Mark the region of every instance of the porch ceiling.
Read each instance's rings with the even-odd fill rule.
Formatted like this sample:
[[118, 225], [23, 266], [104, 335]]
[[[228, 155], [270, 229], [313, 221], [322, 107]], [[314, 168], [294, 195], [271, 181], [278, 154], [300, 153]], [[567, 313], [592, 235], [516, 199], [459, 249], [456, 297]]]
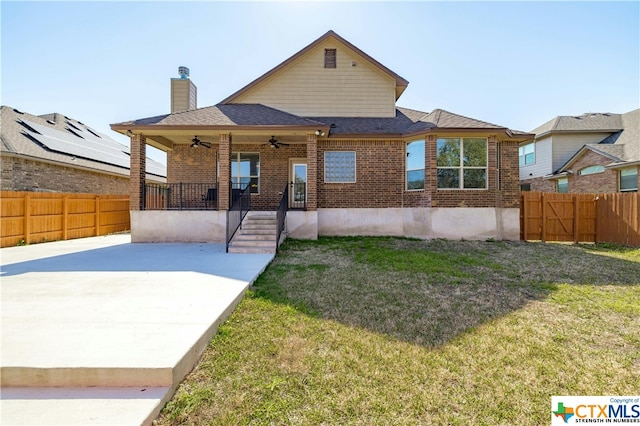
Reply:
[[173, 149], [174, 145], [191, 145], [193, 137], [197, 136], [201, 141], [215, 144], [219, 143], [220, 134], [232, 133], [232, 144], [266, 144], [272, 136], [284, 143], [297, 144], [306, 144], [308, 131], [297, 131], [274, 129], [267, 131], [251, 131], [225, 132], [218, 130], [204, 130], [198, 129], [184, 130], [179, 130], [145, 131], [141, 132], [147, 137], [147, 144], [164, 151], [169, 151]]

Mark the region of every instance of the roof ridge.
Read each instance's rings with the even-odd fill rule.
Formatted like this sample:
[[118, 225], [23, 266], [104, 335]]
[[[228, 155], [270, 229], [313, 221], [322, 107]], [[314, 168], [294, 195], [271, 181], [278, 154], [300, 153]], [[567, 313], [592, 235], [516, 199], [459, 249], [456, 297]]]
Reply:
[[507, 128], [505, 127], [497, 124], [467, 116], [451, 112], [447, 110], [441, 109], [436, 109], [441, 112], [445, 112], [456, 116], [465, 118], [474, 121], [490, 125], [499, 128]]

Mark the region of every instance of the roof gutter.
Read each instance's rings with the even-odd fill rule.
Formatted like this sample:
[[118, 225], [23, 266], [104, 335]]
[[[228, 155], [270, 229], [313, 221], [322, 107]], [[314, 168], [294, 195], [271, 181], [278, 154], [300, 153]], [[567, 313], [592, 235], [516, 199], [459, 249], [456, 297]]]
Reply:
[[579, 134], [586, 133], [615, 133], [624, 129], [617, 128], [615, 129], [594, 129], [582, 130], [584, 129], [578, 130], [550, 130], [539, 134], [535, 134], [536, 139], [545, 137], [556, 134], [570, 134], [581, 133]]
[[623, 162], [619, 162], [608, 164], [610, 165], [605, 166], [605, 169], [610, 169], [614, 170], [619, 169], [636, 166], [640, 166], [640, 160], [636, 160], [636, 161]]
[[302, 126], [280, 125], [189, 125], [139, 125], [117, 124], [111, 124], [110, 128], [118, 133], [125, 134], [129, 131], [141, 133], [147, 131], [151, 132], [172, 130], [189, 132], [202, 130], [227, 132], [247, 130], [263, 130], [271, 132], [275, 130], [284, 131], [309, 131], [312, 133], [318, 130], [324, 130], [327, 134], [331, 126], [325, 125], [306, 125]]

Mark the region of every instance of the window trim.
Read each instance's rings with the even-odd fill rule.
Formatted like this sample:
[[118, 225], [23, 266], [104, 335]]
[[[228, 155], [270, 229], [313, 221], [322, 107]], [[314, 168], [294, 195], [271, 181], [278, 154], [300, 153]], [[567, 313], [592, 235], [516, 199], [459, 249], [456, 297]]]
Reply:
[[[241, 152], [234, 152], [230, 154], [231, 160], [231, 178], [232, 186], [234, 178], [240, 179], [247, 178], [251, 179], [256, 177], [258, 181], [258, 187], [256, 192], [249, 191], [251, 195], [259, 195], [261, 186], [260, 169], [260, 152], [247, 152], [243, 151]], [[258, 155], [258, 168], [257, 166], [258, 175], [256, 176], [248, 175], [250, 176], [241, 176], [243, 175], [234, 176], [233, 167], [234, 163], [238, 165], [238, 172], [240, 172], [240, 154], [254, 154]]]
[[[422, 139], [419, 139], [411, 141], [405, 143], [405, 191], [410, 192], [421, 191], [425, 191], [426, 185], [426, 140]], [[409, 145], [415, 143], [420, 143], [420, 141], [423, 145], [423, 164], [421, 169], [408, 169], [408, 158], [409, 154], [408, 149]], [[408, 173], [411, 171], [418, 171], [422, 170], [424, 175], [422, 188], [409, 188], [408, 185], [409, 182], [408, 177]]]
[[[357, 155], [356, 151], [352, 150], [340, 150], [338, 151], [334, 150], [329, 151], [325, 151], [323, 156], [324, 160], [324, 183], [331, 184], [352, 184], [357, 183]], [[335, 152], [344, 153], [348, 152], [353, 153], [353, 171], [354, 169], [353, 181], [327, 181], [327, 154], [332, 153], [337, 153]]]
[[[442, 137], [436, 139], [436, 187], [438, 191], [489, 191], [489, 151], [488, 138], [484, 137], [458, 137], [452, 136], [450, 137]], [[446, 166], [441, 167], [437, 165], [437, 144], [438, 140], [443, 140], [445, 139], [459, 139], [461, 144], [460, 155], [460, 166], [456, 167]], [[469, 166], [465, 167], [463, 164], [464, 148], [464, 139], [481, 139], [485, 140], [485, 145], [486, 165], [481, 167], [475, 166]], [[459, 170], [459, 188], [442, 188], [438, 186], [437, 175], [437, 171], [440, 169], [444, 169]], [[469, 170], [485, 170], [485, 188], [464, 188], [464, 169]]]
[[[519, 167], [523, 167], [535, 165], [536, 163], [536, 151], [535, 142], [531, 142], [529, 143], [519, 147]], [[525, 148], [531, 146], [532, 146], [532, 151], [528, 154], [533, 154], [533, 161], [530, 163], [526, 163], [526, 159], [527, 153], [525, 152]], [[520, 162], [520, 158], [524, 158], [523, 159], [522, 163]], [[521, 156], [520, 151], [522, 149], [523, 154]]]
[[[628, 168], [622, 168], [619, 170], [618, 177], [618, 191], [621, 192], [637, 192], [639, 188], [637, 183], [638, 181], [638, 167], [630, 167]], [[621, 188], [622, 178], [622, 172], [624, 171], [633, 171], [636, 176], [636, 188], [624, 189]]]

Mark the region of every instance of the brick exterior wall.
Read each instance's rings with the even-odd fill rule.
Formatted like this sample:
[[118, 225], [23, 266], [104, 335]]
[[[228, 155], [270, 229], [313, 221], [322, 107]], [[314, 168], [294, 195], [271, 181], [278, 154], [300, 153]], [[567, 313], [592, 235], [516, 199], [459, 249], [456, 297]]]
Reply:
[[217, 182], [217, 157], [219, 145], [215, 144], [210, 148], [203, 147], [191, 148], [190, 145], [175, 145], [172, 151], [167, 154], [167, 183], [206, 183], [213, 184]]
[[292, 144], [289, 146], [281, 146], [277, 149], [253, 144], [232, 144], [232, 153], [246, 152], [251, 153], [256, 152], [260, 154], [260, 169], [259, 194], [253, 194], [251, 199], [252, 209], [261, 210], [275, 211], [279, 205], [285, 185], [290, 181], [289, 170], [290, 167], [289, 162], [289, 158], [306, 158], [307, 152], [307, 146], [304, 144]]
[[[260, 193], [252, 195], [252, 210], [276, 210], [283, 190], [290, 179], [290, 158], [307, 159], [308, 189], [308, 211], [316, 208], [312, 194], [313, 176], [317, 176], [317, 208], [384, 208], [417, 207], [494, 207], [519, 208], [518, 155], [518, 144], [514, 142], [498, 142], [494, 136], [488, 139], [488, 190], [438, 190], [436, 179], [436, 137], [429, 135], [425, 145], [426, 155], [425, 190], [415, 191], [406, 191], [405, 172], [406, 142], [400, 139], [388, 140], [315, 140], [315, 135], [309, 135], [307, 144], [293, 144], [276, 149], [256, 144], [231, 144], [231, 153], [246, 152], [258, 152], [260, 156]], [[187, 146], [176, 146], [168, 156], [168, 182], [215, 182], [216, 152], [220, 150], [221, 169], [223, 158], [223, 143], [210, 149], [202, 148], [194, 149]], [[356, 151], [356, 183], [324, 183], [324, 154], [328, 151]]]
[[[376, 141], [358, 140], [337, 140], [335, 141], [319, 141], [318, 146], [318, 181], [318, 208], [378, 208], [403, 207], [405, 143], [401, 140]], [[356, 183], [325, 183], [324, 171], [325, 167], [324, 159], [326, 151], [356, 151]]]
[[554, 180], [545, 179], [542, 177], [535, 178], [522, 180], [520, 182], [521, 185], [526, 184], [530, 184], [530, 191], [549, 192], [556, 192], [556, 181]]
[[568, 191], [571, 193], [609, 193], [618, 191], [618, 170], [606, 170], [602, 173], [580, 176], [579, 171], [586, 167], [594, 165], [600, 165], [605, 166], [613, 161], [588, 149], [571, 167], [573, 174], [568, 176]]
[[8, 156], [1, 156], [1, 174], [0, 185], [2, 190], [82, 193], [105, 194], [129, 194], [129, 177], [121, 177], [36, 161]]
[[133, 135], [130, 139], [130, 210], [142, 210], [143, 206], [143, 198], [145, 181], [146, 159], [146, 137], [142, 135]]

